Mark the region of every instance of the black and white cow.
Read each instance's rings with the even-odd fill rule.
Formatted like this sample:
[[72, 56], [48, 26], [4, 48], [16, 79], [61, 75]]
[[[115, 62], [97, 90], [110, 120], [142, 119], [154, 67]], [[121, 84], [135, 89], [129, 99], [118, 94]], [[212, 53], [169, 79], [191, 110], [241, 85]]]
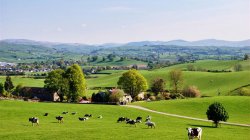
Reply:
[[140, 116], [136, 118], [136, 122], [139, 123], [143, 122], [142, 121], [142, 116], [141, 118]]
[[127, 119], [126, 124], [134, 125], [136, 128], [136, 122], [137, 124], [136, 120], [130, 120], [132, 119], [128, 120]]
[[92, 114], [85, 114], [84, 117], [92, 117]]
[[36, 117], [31, 117], [30, 119], [29, 117], [29, 122], [33, 123], [32, 124], [33, 127], [35, 122], [38, 126], [39, 124], [39, 119]]
[[125, 121], [127, 119], [124, 117], [119, 117], [117, 121], [117, 123]]
[[58, 123], [63, 123], [63, 117], [61, 116], [57, 116], [56, 118], [58, 121]]
[[86, 117], [82, 117], [84, 118], [79, 117], [79, 120], [81, 121], [85, 121], [89, 118]]
[[201, 140], [202, 133], [202, 129], [200, 127], [194, 128], [189, 128], [191, 127], [187, 128], [188, 132], [188, 136], [189, 140], [193, 140], [194, 138], [198, 138], [198, 140]]

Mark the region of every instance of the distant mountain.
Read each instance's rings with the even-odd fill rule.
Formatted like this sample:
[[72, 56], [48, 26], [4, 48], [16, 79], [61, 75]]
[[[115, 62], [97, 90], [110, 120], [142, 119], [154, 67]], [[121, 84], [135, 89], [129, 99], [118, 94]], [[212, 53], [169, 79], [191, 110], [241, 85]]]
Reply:
[[163, 41], [147, 41], [135, 42], [131, 42], [124, 45], [129, 46], [140, 46], [161, 45], [167, 45], [184, 46], [215, 46], [219, 47], [219, 46], [236, 47], [241, 47], [250, 46], [250, 39], [241, 41], [227, 41], [223, 40], [209, 39], [204, 39], [206, 40], [191, 41], [179, 40]]

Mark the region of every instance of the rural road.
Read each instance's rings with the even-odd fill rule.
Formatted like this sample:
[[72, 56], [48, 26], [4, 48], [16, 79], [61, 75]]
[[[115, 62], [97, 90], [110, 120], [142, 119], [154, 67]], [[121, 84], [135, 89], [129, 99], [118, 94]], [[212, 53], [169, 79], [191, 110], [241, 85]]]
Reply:
[[[153, 110], [139, 106], [133, 105], [120, 105], [122, 106], [132, 108], [134, 108], [146, 111], [155, 113], [164, 115], [169, 116], [183, 118], [188, 119], [195, 120], [199, 121], [212, 122], [212, 121], [205, 119], [196, 118], [192, 117], [185, 116], [174, 114], [167, 113]], [[250, 127], [250, 125], [248, 124], [233, 123], [227, 122], [219, 122], [222, 124], [232, 125], [239, 126]]]

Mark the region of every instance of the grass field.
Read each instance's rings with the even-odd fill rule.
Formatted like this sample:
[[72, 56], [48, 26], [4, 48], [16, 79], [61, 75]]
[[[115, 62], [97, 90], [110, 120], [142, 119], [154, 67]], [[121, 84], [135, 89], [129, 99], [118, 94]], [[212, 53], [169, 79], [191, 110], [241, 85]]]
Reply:
[[[44, 85], [44, 79], [37, 79], [31, 78], [27, 78], [20, 76], [11, 76], [13, 84], [15, 85], [13, 86], [17, 86], [19, 84], [23, 84], [24, 86], [35, 87], [43, 87]], [[6, 82], [5, 81], [6, 76], [0, 76], [0, 82], [2, 83]]]
[[145, 107], [154, 110], [170, 113], [187, 116], [190, 116], [198, 118], [207, 119], [206, 112], [209, 105], [216, 101], [222, 103], [226, 110], [229, 114], [229, 122], [241, 123], [250, 124], [250, 97], [240, 96], [222, 96], [218, 97], [200, 98], [190, 99], [180, 100], [176, 100], [148, 102], [136, 102], [132, 104], [137, 105]]
[[[233, 139], [236, 140], [248, 140], [250, 137], [250, 127], [243, 127], [224, 125], [220, 128], [212, 128], [210, 122], [202, 122], [177, 118], [170, 117], [129, 108], [118, 106], [107, 105], [75, 104], [49, 103], [36, 103], [20, 101], [6, 101], [0, 100], [0, 136], [1, 140], [40, 139], [110, 139], [119, 140], [132, 139], [147, 139], [151, 140], [158, 139], [160, 140], [165, 139], [169, 139], [180, 140], [187, 139], [186, 127], [202, 127], [203, 131], [202, 139], [225, 140]], [[141, 115], [144, 119], [148, 115], [152, 116], [152, 121], [156, 122], [156, 129], [149, 129], [143, 124], [138, 124], [137, 127], [130, 126], [124, 123], [116, 123], [117, 118], [120, 116], [126, 116], [131, 118], [135, 118]], [[68, 114], [64, 115], [65, 120], [63, 124], [58, 124], [54, 116], [61, 115], [62, 111], [67, 111], [71, 112], [76, 111], [79, 113], [75, 115]], [[37, 116], [40, 120], [40, 125], [32, 127], [28, 121], [28, 117]], [[80, 122], [77, 118], [86, 113], [90, 113], [94, 116], [85, 122]], [[103, 115], [103, 119], [96, 119], [99, 114]], [[46, 112], [50, 114], [46, 117], [42, 115]]]

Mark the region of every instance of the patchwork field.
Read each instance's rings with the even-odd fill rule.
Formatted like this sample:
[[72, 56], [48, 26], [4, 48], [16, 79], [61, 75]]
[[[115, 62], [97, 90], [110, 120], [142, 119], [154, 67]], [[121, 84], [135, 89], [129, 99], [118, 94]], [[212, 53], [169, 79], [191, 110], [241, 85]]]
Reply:
[[[20, 101], [6, 101], [0, 100], [0, 134], [1, 140], [28, 139], [115, 139], [113, 140], [122, 139], [150, 139], [148, 140], [157, 139], [181, 139], [179, 140], [187, 139], [186, 127], [202, 127], [203, 131], [202, 139], [225, 140], [233, 139], [246, 140], [250, 138], [250, 128], [234, 126], [224, 125], [220, 128], [212, 128], [210, 122], [202, 122], [177, 118], [162, 115], [138, 110], [120, 106], [83, 104], [42, 103], [36, 103]], [[156, 128], [154, 129], [147, 128], [143, 123], [136, 126], [138, 127], [130, 126], [124, 123], [116, 123], [117, 118], [121, 116], [126, 116], [131, 118], [135, 118], [141, 115], [144, 119], [148, 115], [152, 116], [152, 121], [156, 122]], [[56, 122], [55, 116], [60, 115], [62, 111], [67, 111], [72, 112], [77, 110], [78, 114], [74, 115], [69, 114], [63, 115], [65, 118], [64, 123], [60, 124]], [[28, 118], [34, 116], [39, 117], [41, 125], [32, 127], [28, 120]], [[93, 113], [93, 117], [84, 122], [79, 122], [78, 117], [82, 116], [86, 113]], [[97, 116], [101, 114], [104, 119], [98, 119]], [[50, 114], [46, 117], [42, 115], [46, 112]]]

